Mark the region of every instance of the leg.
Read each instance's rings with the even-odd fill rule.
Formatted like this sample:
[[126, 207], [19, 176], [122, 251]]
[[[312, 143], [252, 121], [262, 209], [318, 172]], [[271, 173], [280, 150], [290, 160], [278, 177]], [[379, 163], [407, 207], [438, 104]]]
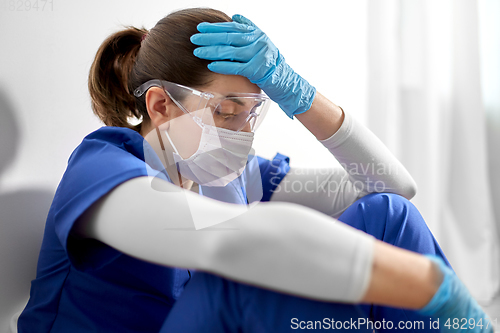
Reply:
[[[443, 252], [415, 206], [403, 197], [393, 194], [382, 193], [380, 194], [371, 194], [360, 199], [353, 204], [340, 216], [339, 220], [371, 235], [380, 240], [398, 247], [422, 254], [432, 254], [440, 256], [449, 265]], [[401, 321], [422, 321], [429, 332], [429, 318], [421, 316], [412, 311], [372, 305], [370, 310], [364, 309], [371, 314], [373, 321], [391, 320], [396, 325]], [[383, 329], [378, 331], [384, 333]]]
[[349, 225], [365, 232], [380, 240], [398, 247], [424, 254], [434, 254], [443, 258], [448, 265], [449, 264], [437, 242], [420, 214], [414, 205], [406, 199], [398, 195], [386, 193], [377, 193], [368, 195], [360, 199], [350, 206], [339, 218], [339, 220]]
[[[321, 331], [334, 328], [345, 332], [353, 330], [364, 332], [372, 332], [366, 324], [367, 316], [361, 311], [359, 306], [315, 301], [271, 291], [227, 280], [217, 276], [197, 271], [181, 296], [171, 311], [160, 332], [164, 333], [173, 332], [195, 333], [212, 332], [240, 332], [245, 333], [292, 332], [309, 327], [308, 331]], [[359, 320], [365, 320], [364, 325], [359, 325]]]
[[[171, 311], [160, 332], [202, 332], [293, 332], [301, 328], [307, 329], [309, 325], [323, 325], [322, 329], [331, 329], [333, 325], [348, 323], [349, 326], [335, 327], [337, 329], [366, 331], [373, 332], [367, 324], [359, 325], [359, 321], [367, 318], [366, 314], [371, 313], [373, 319], [380, 324], [384, 320], [391, 320], [395, 327], [400, 321], [422, 321], [429, 332], [429, 318], [424, 318], [410, 311], [377, 306], [360, 306], [313, 301], [234, 282], [209, 274], [197, 272], [189, 283], [181, 297]], [[406, 249], [421, 253], [431, 253], [445, 257], [422, 218], [414, 206], [402, 197], [389, 194], [373, 194], [360, 199], [345, 211], [340, 220], [372, 235], [381, 240]], [[383, 326], [375, 326], [378, 332], [384, 332]], [[353, 327], [352, 323], [358, 325]]]

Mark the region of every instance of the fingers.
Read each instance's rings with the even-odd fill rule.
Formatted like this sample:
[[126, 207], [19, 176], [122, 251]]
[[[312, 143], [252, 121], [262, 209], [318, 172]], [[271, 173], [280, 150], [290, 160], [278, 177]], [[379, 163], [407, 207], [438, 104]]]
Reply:
[[193, 44], [201, 46], [226, 45], [235, 46], [244, 46], [248, 45], [252, 43], [256, 40], [261, 37], [262, 33], [258, 30], [254, 31], [242, 33], [230, 32], [208, 33], [200, 33], [193, 35], [190, 39]]
[[242, 75], [242, 74], [245, 69], [246, 64], [245, 63], [233, 62], [221, 61], [217, 61], [219, 62], [213, 62], [208, 65], [209, 70], [210, 70], [216, 73], [228, 75]]
[[[241, 75], [247, 77], [252, 83], [256, 83], [269, 75], [275, 68], [276, 59], [279, 55], [279, 52], [268, 52], [264, 49], [261, 49], [254, 57], [247, 62], [239, 62], [219, 61], [213, 62], [207, 66], [211, 71], [222, 74], [231, 75]], [[270, 62], [263, 64], [262, 59], [266, 59]]]
[[197, 27], [198, 31], [202, 33], [232, 32], [243, 32], [252, 31], [258, 28], [254, 23], [242, 15], [237, 14], [232, 16], [233, 22], [226, 22], [212, 23], [204, 22], [200, 23]]
[[247, 62], [251, 60], [256, 52], [252, 46], [248, 47], [237, 47], [222, 45], [218, 46], [208, 46], [196, 48], [193, 53], [197, 57], [208, 60], [226, 60], [242, 62]]
[[232, 18], [234, 22], [236, 22], [244, 24], [257, 28], [257, 26], [251, 21], [245, 17], [239, 14], [236, 14], [235, 16], [234, 14]]
[[242, 24], [237, 22], [231, 22], [213, 23], [203, 22], [197, 25], [197, 30], [201, 33], [217, 33], [224, 32], [228, 33], [230, 32], [239, 33], [243, 33], [253, 31], [257, 28], [246, 24]]
[[251, 82], [260, 80], [276, 67], [278, 51], [265, 34], [249, 20], [241, 15], [233, 15], [233, 22], [213, 23], [202, 22], [196, 27], [200, 33], [191, 36], [191, 42], [196, 45], [201, 46], [194, 50], [194, 56], [207, 60], [214, 61], [208, 67], [211, 71], [222, 74], [233, 75], [241, 75], [249, 78]]
[[226, 45], [241, 46], [248, 45], [264, 34], [251, 22], [251, 21], [240, 15], [233, 15], [234, 22], [229, 22], [213, 23], [203, 22], [198, 25], [197, 28], [200, 33], [196, 34], [191, 37], [191, 42], [199, 46], [218, 45]]

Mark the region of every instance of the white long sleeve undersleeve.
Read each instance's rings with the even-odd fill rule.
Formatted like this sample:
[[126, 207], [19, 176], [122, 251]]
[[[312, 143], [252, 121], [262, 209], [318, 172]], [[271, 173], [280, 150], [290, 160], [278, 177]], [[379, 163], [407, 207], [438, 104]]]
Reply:
[[[74, 228], [73, 233], [97, 239], [125, 253], [143, 260], [163, 265], [198, 269], [215, 273], [228, 278], [280, 291], [317, 299], [330, 301], [359, 302], [367, 289], [371, 274], [374, 239], [321, 213], [305, 207], [288, 203], [260, 203], [252, 207], [225, 203], [204, 197], [157, 178], [139, 176], [120, 185], [87, 210]], [[191, 213], [193, 207], [205, 214], [206, 218], [221, 223], [199, 230], [195, 229]], [[130, 197], [134, 197], [134, 205], [129, 205]]]
[[341, 167], [323, 168], [291, 168], [271, 197], [271, 201], [277, 201], [297, 203], [314, 209], [333, 217], [339, 217], [343, 211], [358, 199], [370, 193], [377, 192], [388, 192], [398, 194], [409, 199], [415, 195], [416, 185], [413, 179], [404, 167], [380, 140], [368, 129], [357, 121], [349, 114], [345, 113], [344, 122], [337, 132], [328, 139], [320, 141], [340, 163]]

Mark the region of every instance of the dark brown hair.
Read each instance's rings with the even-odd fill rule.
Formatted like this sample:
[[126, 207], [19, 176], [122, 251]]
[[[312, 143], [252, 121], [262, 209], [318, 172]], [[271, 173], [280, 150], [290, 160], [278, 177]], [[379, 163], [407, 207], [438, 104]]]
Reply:
[[190, 42], [190, 37], [197, 32], [197, 25], [202, 22], [228, 22], [232, 19], [222, 12], [207, 8], [192, 8], [174, 12], [163, 18], [149, 32], [143, 28], [128, 27], [109, 36], [99, 48], [90, 70], [88, 84], [93, 112], [107, 125], [131, 128], [140, 131], [141, 124], [134, 126], [128, 122], [129, 117], [142, 118], [145, 123], [149, 123], [149, 118], [144, 100], [144, 96], [137, 98], [131, 94], [141, 84], [152, 79], [159, 79], [174, 82], [185, 86], [198, 87], [209, 82], [210, 72], [207, 67], [209, 61], [199, 59], [192, 54], [196, 46]]

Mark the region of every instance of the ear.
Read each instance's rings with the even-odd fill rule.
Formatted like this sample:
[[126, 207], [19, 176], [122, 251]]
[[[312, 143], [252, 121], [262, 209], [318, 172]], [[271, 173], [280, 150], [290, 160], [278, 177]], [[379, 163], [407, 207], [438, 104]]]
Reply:
[[145, 100], [148, 113], [151, 120], [151, 124], [153, 127], [158, 127], [163, 124], [174, 118], [175, 108], [176, 106], [165, 91], [159, 87], [151, 87], [146, 93]]

